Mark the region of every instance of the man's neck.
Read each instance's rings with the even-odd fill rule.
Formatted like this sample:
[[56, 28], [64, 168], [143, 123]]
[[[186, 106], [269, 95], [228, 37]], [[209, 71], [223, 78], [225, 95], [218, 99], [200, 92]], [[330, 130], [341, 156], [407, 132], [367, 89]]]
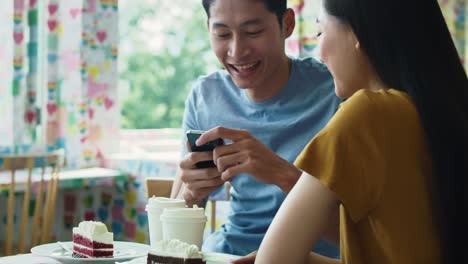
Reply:
[[286, 85], [289, 80], [291, 68], [292, 61], [289, 57], [285, 56], [284, 60], [274, 73], [272, 75], [270, 79], [266, 82], [264, 86], [253, 89], [247, 89], [246, 91], [249, 98], [255, 102], [262, 102], [270, 99], [279, 93]]

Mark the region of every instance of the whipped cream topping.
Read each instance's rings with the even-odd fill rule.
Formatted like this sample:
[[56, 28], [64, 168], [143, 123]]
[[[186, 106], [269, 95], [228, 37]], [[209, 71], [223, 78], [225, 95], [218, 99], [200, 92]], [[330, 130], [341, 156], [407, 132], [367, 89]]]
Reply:
[[162, 256], [172, 257], [185, 258], [183, 259], [192, 258], [196, 258], [201, 259], [202, 255], [199, 250], [199, 248], [195, 245], [186, 243], [176, 239], [170, 240], [162, 240], [157, 242], [155, 246], [150, 249], [150, 254]]
[[91, 221], [82, 221], [84, 222], [80, 222], [78, 227], [74, 227], [73, 230], [73, 234], [78, 234], [93, 241], [109, 244], [113, 244], [113, 233], [109, 232], [108, 231], [106, 225], [101, 222]]

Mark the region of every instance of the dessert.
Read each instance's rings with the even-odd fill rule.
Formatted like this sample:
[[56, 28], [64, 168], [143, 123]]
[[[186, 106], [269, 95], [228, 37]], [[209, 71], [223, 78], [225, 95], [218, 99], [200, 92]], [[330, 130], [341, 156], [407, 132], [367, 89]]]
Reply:
[[114, 249], [113, 242], [113, 233], [108, 232], [106, 225], [101, 222], [89, 221], [82, 221], [78, 226], [73, 228], [73, 257], [84, 258], [112, 258]]
[[186, 243], [176, 239], [170, 240], [163, 240], [156, 242], [156, 245], [152, 247], [148, 254], [147, 260], [147, 264], [206, 264], [206, 261], [203, 260], [202, 255], [199, 251], [199, 248], [195, 245]]

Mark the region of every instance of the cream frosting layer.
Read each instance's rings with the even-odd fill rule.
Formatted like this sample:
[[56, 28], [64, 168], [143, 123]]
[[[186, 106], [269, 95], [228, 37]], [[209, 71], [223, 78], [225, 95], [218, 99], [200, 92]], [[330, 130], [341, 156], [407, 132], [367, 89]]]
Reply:
[[113, 234], [112, 232], [108, 232], [106, 225], [101, 222], [93, 221], [82, 221], [84, 222], [80, 222], [78, 227], [74, 227], [73, 230], [73, 234], [78, 234], [93, 241], [94, 241], [107, 244], [113, 244]]
[[185, 258], [197, 258], [201, 259], [202, 255], [199, 250], [199, 248], [195, 245], [186, 243], [176, 239], [170, 240], [162, 240], [157, 242], [155, 246], [150, 249], [150, 254], [155, 255], [171, 257]]
[[[112, 248], [100, 248], [98, 249], [93, 249], [95, 251], [106, 251], [110, 252], [115, 250]], [[91, 249], [91, 248], [78, 244], [75, 244], [74, 247], [76, 247], [80, 249]]]

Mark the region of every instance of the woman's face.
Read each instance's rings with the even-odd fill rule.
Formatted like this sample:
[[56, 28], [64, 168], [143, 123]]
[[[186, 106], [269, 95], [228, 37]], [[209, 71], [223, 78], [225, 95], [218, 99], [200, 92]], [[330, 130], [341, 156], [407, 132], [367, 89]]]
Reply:
[[320, 60], [326, 64], [334, 79], [335, 85], [335, 93], [342, 98], [348, 98], [358, 90], [366, 87], [369, 83], [365, 81], [368, 79], [367, 68], [367, 64], [363, 55], [359, 48], [359, 43], [354, 33], [349, 25], [340, 21], [335, 17], [328, 14], [323, 7], [317, 20], [318, 28], [318, 40]]

